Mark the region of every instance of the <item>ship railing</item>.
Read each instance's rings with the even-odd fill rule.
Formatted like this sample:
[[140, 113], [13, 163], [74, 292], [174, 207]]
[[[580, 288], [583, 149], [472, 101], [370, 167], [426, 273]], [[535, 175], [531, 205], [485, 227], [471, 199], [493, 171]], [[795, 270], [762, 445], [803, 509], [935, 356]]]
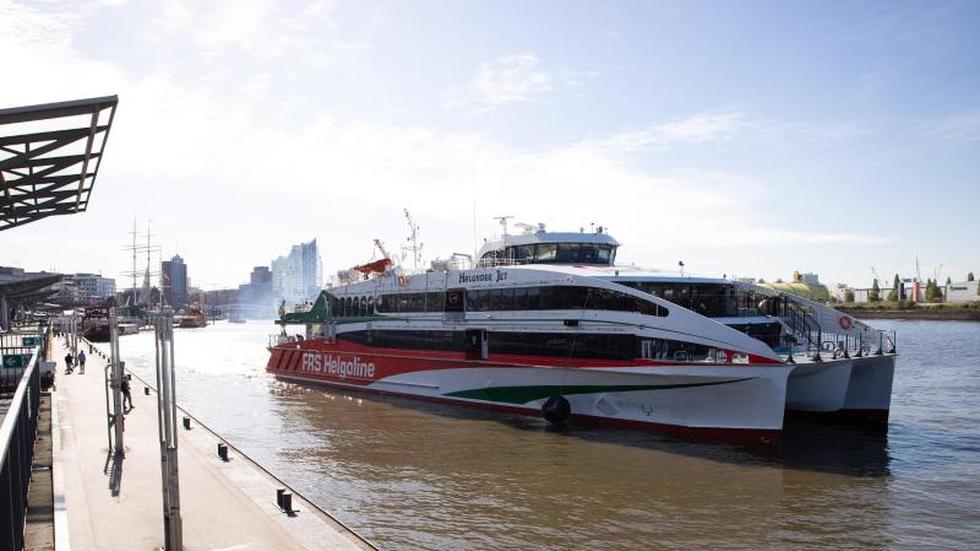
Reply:
[[295, 342], [297, 342], [300, 340], [297, 335], [291, 335], [279, 333], [269, 335], [268, 344], [269, 347], [273, 347]]
[[0, 524], [6, 528], [0, 548], [7, 549], [23, 549], [28, 491], [31, 479], [31, 471], [41, 395], [40, 372], [38, 368], [38, 358], [40, 347], [35, 347], [28, 363], [21, 376], [0, 427], [0, 494], [8, 506], [0, 507]]
[[504, 267], [529, 264], [531, 261], [527, 259], [505, 258], [485, 258], [479, 260], [476, 265], [479, 268]]
[[857, 337], [847, 333], [839, 333], [835, 332], [821, 335], [819, 343], [819, 348], [815, 350], [813, 345], [805, 346], [802, 352], [805, 357], [815, 360], [857, 358], [871, 356], [891, 355], [897, 353], [897, 333], [893, 330], [875, 330], [859, 333]]

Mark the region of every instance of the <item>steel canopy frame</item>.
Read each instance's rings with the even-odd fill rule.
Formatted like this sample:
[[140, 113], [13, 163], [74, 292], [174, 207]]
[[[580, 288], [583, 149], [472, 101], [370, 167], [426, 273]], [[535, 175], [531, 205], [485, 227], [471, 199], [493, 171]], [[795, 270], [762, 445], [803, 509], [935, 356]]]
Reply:
[[86, 210], [102, 158], [119, 98], [114, 95], [95, 98], [11, 108], [0, 109], [0, 231], [36, 221], [49, 216], [79, 213]]

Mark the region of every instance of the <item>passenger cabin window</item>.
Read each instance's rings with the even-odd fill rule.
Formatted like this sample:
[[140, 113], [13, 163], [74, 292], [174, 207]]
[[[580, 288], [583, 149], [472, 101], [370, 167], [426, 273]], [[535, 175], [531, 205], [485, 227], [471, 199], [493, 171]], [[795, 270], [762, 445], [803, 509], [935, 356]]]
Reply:
[[466, 292], [466, 310], [471, 311], [542, 310], [600, 310], [623, 311], [663, 317], [668, 315], [667, 309], [640, 297], [635, 297], [617, 291], [598, 288], [575, 286], [545, 286], [541, 287], [486, 289], [474, 289]]
[[336, 336], [340, 340], [382, 348], [396, 348], [420, 350], [436, 350], [462, 352], [471, 359], [492, 359], [498, 355], [520, 355], [547, 356], [559, 358], [593, 358], [617, 360], [631, 360], [638, 357], [654, 361], [686, 362], [724, 361], [718, 350], [700, 344], [657, 338], [639, 338], [632, 334], [527, 332], [472, 330], [463, 331], [441, 330], [376, 330], [347, 331]]
[[677, 282], [664, 282], [622, 281], [615, 282], [664, 299], [702, 315], [709, 317], [735, 317], [739, 315], [736, 295], [734, 286], [729, 284], [697, 284]]
[[[464, 312], [504, 311], [531, 310], [602, 310], [631, 312], [647, 315], [664, 317], [669, 314], [668, 309], [647, 300], [613, 290], [579, 286], [541, 286], [537, 287], [517, 287], [490, 289], [451, 289], [447, 292], [382, 294], [375, 304], [377, 313]], [[365, 299], [365, 309], [371, 304]]]

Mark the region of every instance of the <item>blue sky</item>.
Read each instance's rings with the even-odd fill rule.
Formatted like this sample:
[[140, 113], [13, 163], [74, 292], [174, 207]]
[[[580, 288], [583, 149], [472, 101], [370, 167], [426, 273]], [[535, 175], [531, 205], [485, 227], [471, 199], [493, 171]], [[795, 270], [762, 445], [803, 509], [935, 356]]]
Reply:
[[620, 260], [667, 269], [683, 258], [691, 272], [786, 279], [794, 269], [818, 272], [825, 281], [868, 285], [872, 264], [883, 274], [912, 275], [917, 253], [926, 277], [940, 268], [956, 280], [979, 268], [980, 107], [980, 3], [972, 2], [163, 2], [108, 1], [23, 3], [0, 0], [0, 49], [16, 84], [0, 86], [0, 107], [117, 93], [121, 104], [90, 210], [85, 215], [52, 219], [0, 234], [0, 263], [117, 275], [128, 267], [121, 247], [134, 219], [151, 222], [166, 255], [178, 252], [187, 260], [193, 282], [207, 288], [240, 284], [252, 267], [288, 250], [290, 244], [318, 236], [328, 272], [369, 259], [375, 236], [395, 248], [407, 237], [401, 208], [409, 207], [420, 224], [427, 258], [474, 249], [474, 216], [477, 242], [497, 230], [491, 217], [504, 214], [559, 230], [603, 223], [623, 244]]

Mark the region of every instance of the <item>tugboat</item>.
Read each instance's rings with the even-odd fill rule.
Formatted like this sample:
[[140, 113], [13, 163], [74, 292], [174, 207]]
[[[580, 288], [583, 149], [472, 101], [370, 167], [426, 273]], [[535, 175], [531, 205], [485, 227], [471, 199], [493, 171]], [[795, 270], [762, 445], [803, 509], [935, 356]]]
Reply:
[[187, 307], [184, 311], [184, 313], [174, 316], [174, 323], [181, 328], [201, 328], [207, 326], [207, 317], [202, 308], [196, 305]]
[[[272, 337], [267, 371], [280, 379], [538, 415], [553, 423], [579, 419], [713, 438], [775, 442], [780, 438], [786, 409], [839, 414], [881, 424], [887, 422], [895, 357], [894, 339], [824, 305], [754, 285], [716, 279], [670, 276], [614, 266], [618, 242], [600, 228], [592, 233], [552, 233], [541, 227], [485, 244], [474, 267], [412, 273], [395, 266], [389, 259], [359, 266], [354, 279], [325, 290], [308, 311], [281, 314], [281, 333]], [[301, 335], [290, 335], [286, 328], [294, 324], [306, 327]]]

